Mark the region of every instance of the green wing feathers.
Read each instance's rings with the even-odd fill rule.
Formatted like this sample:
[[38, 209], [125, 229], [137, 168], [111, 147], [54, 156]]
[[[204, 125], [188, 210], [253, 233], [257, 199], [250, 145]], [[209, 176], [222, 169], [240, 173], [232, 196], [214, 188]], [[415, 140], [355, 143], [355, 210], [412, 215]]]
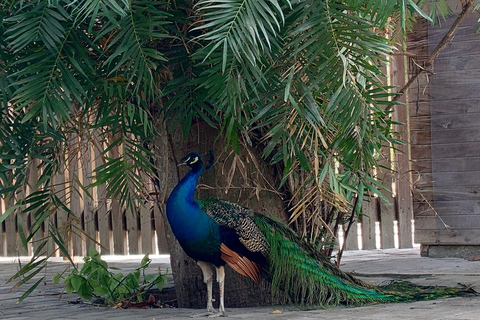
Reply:
[[252, 218], [255, 214], [253, 210], [244, 207], [232, 202], [216, 199], [198, 199], [201, 209], [205, 211], [208, 215], [220, 225], [228, 227], [235, 230], [241, 243], [251, 252], [258, 252], [266, 257], [270, 249], [264, 235]]

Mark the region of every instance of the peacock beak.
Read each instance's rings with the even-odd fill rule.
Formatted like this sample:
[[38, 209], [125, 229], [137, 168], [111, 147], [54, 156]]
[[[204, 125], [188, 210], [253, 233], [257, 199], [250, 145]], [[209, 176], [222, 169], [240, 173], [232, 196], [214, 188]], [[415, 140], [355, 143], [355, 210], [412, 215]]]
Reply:
[[187, 157], [183, 157], [177, 165], [177, 167], [181, 166], [186, 165], [189, 158], [188, 155]]

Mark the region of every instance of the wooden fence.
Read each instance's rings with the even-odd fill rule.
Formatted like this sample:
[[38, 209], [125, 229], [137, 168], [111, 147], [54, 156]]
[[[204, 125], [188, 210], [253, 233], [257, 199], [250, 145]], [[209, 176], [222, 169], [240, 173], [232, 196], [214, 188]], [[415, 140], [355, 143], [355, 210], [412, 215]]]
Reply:
[[[90, 185], [94, 169], [103, 164], [103, 159], [98, 150], [98, 145], [103, 145], [99, 140], [94, 143], [85, 143], [76, 135], [72, 135], [68, 143], [69, 154], [66, 161], [68, 165], [66, 171], [53, 177], [53, 184], [55, 188], [55, 195], [66, 204], [73, 214], [69, 214], [60, 208], [51, 213], [41, 224], [38, 231], [31, 240], [26, 248], [21, 244], [20, 236], [23, 231], [28, 237], [28, 230], [34, 227], [34, 212], [12, 212], [0, 225], [0, 256], [27, 256], [32, 255], [43, 240], [48, 239], [47, 253], [56, 256], [62, 255], [58, 245], [53, 240], [51, 230], [57, 230], [59, 235], [65, 240], [66, 250], [73, 256], [85, 256], [88, 252], [88, 248], [93, 247], [103, 255], [149, 254], [168, 253], [165, 238], [164, 220], [160, 211], [154, 200], [138, 203], [136, 212], [128, 211], [121, 207], [118, 200], [112, 199], [107, 199], [105, 186], [101, 185], [87, 190], [79, 186]], [[30, 163], [29, 178], [26, 189], [19, 196], [28, 195], [35, 192], [34, 187], [38, 180], [38, 176], [36, 163]], [[5, 198], [0, 200], [0, 215], [14, 205], [15, 199]], [[145, 191], [148, 195], [153, 190], [153, 186], [145, 179]], [[119, 148], [111, 148], [109, 156], [114, 157], [120, 152]]]
[[[85, 256], [88, 247], [93, 247], [103, 255], [151, 254], [168, 253], [166, 246], [163, 219], [157, 207], [151, 206], [142, 207], [139, 211], [133, 214], [119, 208], [117, 201], [108, 201], [107, 206], [98, 208], [93, 211], [83, 211], [79, 217], [79, 225], [85, 231], [84, 235], [75, 227], [68, 227], [69, 219], [66, 213], [56, 213], [49, 217], [47, 222], [42, 223], [40, 232], [30, 241], [27, 250], [21, 245], [17, 223], [17, 219], [21, 219], [25, 225], [31, 225], [32, 221], [29, 215], [20, 217], [13, 213], [1, 224], [0, 233], [1, 238], [0, 247], [0, 256], [27, 256], [31, 255], [43, 237], [48, 237], [48, 229], [55, 225], [69, 229], [65, 233], [70, 253], [75, 256]], [[3, 213], [8, 206], [3, 199], [0, 206]], [[50, 241], [51, 250], [56, 249], [54, 243]], [[59, 250], [54, 256], [62, 255]]]
[[[69, 209], [76, 215], [68, 215], [66, 211], [58, 210], [49, 216], [42, 224], [39, 231], [30, 242], [27, 249], [21, 247], [19, 239], [19, 220], [26, 231], [33, 225], [32, 212], [20, 215], [16, 212], [10, 214], [0, 226], [0, 256], [31, 255], [44, 237], [49, 237], [50, 228], [56, 228], [66, 240], [69, 253], [74, 256], [83, 256], [88, 252], [88, 248], [93, 246], [103, 255], [151, 254], [168, 253], [164, 226], [165, 220], [155, 200], [147, 201], [144, 205], [140, 205], [135, 213], [122, 209], [119, 201], [105, 198], [105, 187], [101, 186], [89, 190], [91, 197], [87, 196], [81, 188], [73, 189], [67, 181], [79, 180], [87, 185], [94, 169], [101, 164], [93, 151], [88, 155], [83, 155], [84, 163], [79, 162], [78, 154], [70, 159], [72, 164], [69, 171], [54, 177], [54, 182], [58, 189], [57, 196], [61, 199], [68, 199]], [[391, 201], [386, 202], [374, 196], [364, 200], [362, 217], [350, 230], [345, 249], [350, 250], [400, 247], [405, 248], [412, 247], [412, 210], [409, 181], [405, 178], [408, 171], [408, 164], [398, 162], [405, 161], [405, 157], [397, 154], [395, 159], [396, 174], [387, 170], [378, 170], [377, 175], [385, 185], [391, 185], [394, 191], [393, 195], [385, 192], [384, 196]], [[0, 215], [15, 203], [12, 199], [0, 199]], [[57, 256], [62, 255], [51, 238], [47, 248]], [[31, 185], [38, 179], [36, 174], [30, 175]], [[384, 165], [389, 167], [392, 163], [391, 159], [386, 159]], [[340, 229], [339, 239], [342, 244], [343, 233]], [[34, 191], [27, 187], [27, 194]], [[146, 186], [152, 191], [154, 186]], [[32, 163], [32, 170], [36, 166]]]
[[[66, 226], [65, 235], [68, 240], [70, 253], [75, 256], [84, 256], [91, 245], [104, 255], [114, 254], [118, 255], [135, 254], [151, 254], [168, 253], [165, 240], [164, 219], [158, 207], [152, 203], [142, 207], [134, 214], [120, 208], [117, 201], [98, 202], [89, 208], [85, 200], [72, 195], [72, 207], [78, 206], [82, 213], [78, 216], [79, 224], [85, 231], [84, 235], [74, 228], [68, 227], [69, 219], [66, 213], [58, 212], [53, 214], [44, 222], [38, 235], [30, 242], [27, 251], [20, 244], [17, 225], [17, 219], [23, 220], [24, 225], [31, 225], [31, 217], [27, 215], [22, 217], [12, 214], [1, 224], [0, 233], [1, 239], [0, 256], [31, 255], [37, 244], [43, 237], [48, 235], [48, 229], [54, 226], [61, 228]], [[377, 197], [372, 197], [364, 202], [363, 216], [350, 230], [346, 243], [346, 250], [393, 248], [397, 247], [404, 248], [412, 247], [412, 221], [398, 219], [399, 199], [397, 195], [391, 199], [392, 203], [386, 203]], [[1, 200], [0, 212], [4, 212], [8, 207], [8, 201]], [[343, 240], [343, 231], [339, 232], [339, 241]], [[53, 242], [49, 242], [50, 250], [55, 250]], [[402, 233], [402, 230], [411, 230], [407, 233]], [[410, 225], [402, 227], [402, 222]], [[58, 250], [56, 256], [61, 255]], [[94, 245], [93, 240], [99, 243]]]

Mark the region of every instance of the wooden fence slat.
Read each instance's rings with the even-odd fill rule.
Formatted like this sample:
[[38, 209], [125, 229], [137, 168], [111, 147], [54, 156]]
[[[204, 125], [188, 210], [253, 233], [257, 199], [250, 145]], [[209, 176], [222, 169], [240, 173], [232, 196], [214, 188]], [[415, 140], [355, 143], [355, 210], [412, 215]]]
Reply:
[[[7, 256], [17, 256], [16, 243], [16, 239], [17, 241], [15, 214], [12, 212], [4, 221], [5, 225], [6, 241], [6, 250]], [[7, 210], [14, 205], [14, 198], [9, 195], [5, 199], [5, 210]]]
[[128, 209], [125, 214], [126, 216], [126, 224], [128, 240], [128, 253], [131, 254], [136, 254], [140, 253], [139, 248], [139, 237], [140, 239], [139, 228], [137, 218], [138, 212], [132, 212]]
[[[154, 233], [153, 212], [151, 206], [151, 202], [148, 196], [144, 204], [139, 205], [140, 211], [140, 221], [141, 253], [144, 254], [150, 253], [148, 254], [156, 253], [155, 246], [154, 237]], [[142, 172], [141, 171], [141, 176], [145, 190], [150, 196], [154, 189], [153, 184], [149, 176]]]
[[[397, 201], [398, 215], [399, 241], [399, 248], [409, 248], [413, 247], [412, 234], [412, 225], [413, 215], [412, 196], [410, 190], [408, 159], [406, 152], [409, 150], [403, 146], [398, 149], [396, 160], [397, 170], [396, 184], [398, 189], [396, 200]], [[402, 121], [404, 120], [398, 119], [396, 121]]]
[[47, 218], [44, 224], [44, 230], [43, 237], [40, 241], [47, 241], [46, 250], [46, 255], [49, 256], [58, 256], [55, 252], [56, 248], [55, 244], [52, 238], [51, 237], [50, 233], [53, 228], [55, 228], [56, 223], [56, 219], [57, 213], [53, 212]]
[[[90, 248], [95, 248], [96, 235], [95, 222], [95, 218], [93, 204], [93, 199], [83, 191], [84, 222], [85, 240], [85, 247], [87, 255]], [[89, 144], [85, 145], [87, 146], [82, 147], [82, 175], [83, 177], [82, 182], [85, 187], [91, 184], [92, 168], [92, 151]]]
[[[376, 206], [378, 210], [378, 215], [380, 230], [380, 246], [382, 249], [395, 247], [394, 234], [394, 221], [396, 220], [394, 202], [392, 191], [392, 187], [394, 180], [393, 173], [391, 169], [393, 160], [392, 157], [392, 147], [390, 143], [382, 147], [380, 151], [380, 156], [376, 170], [377, 180], [388, 189], [380, 189], [381, 195], [389, 201], [385, 201], [380, 197], [376, 198]], [[393, 73], [397, 69], [391, 70], [392, 58], [388, 58], [389, 62], [382, 69], [384, 74], [381, 78], [385, 84], [391, 85]]]
[[[67, 247], [68, 252], [71, 252], [70, 248], [70, 242], [68, 228], [69, 230], [68, 224], [67, 217], [68, 219], [67, 213], [64, 209], [58, 208], [56, 213], [57, 223], [57, 227], [60, 235], [62, 236], [64, 243]], [[54, 188], [57, 196], [61, 201], [66, 202], [66, 198], [67, 184], [65, 181], [65, 176], [63, 172], [60, 172], [55, 175], [54, 180], [55, 186]], [[65, 255], [61, 252], [59, 252], [60, 255]]]
[[80, 196], [77, 190], [73, 190], [71, 196], [71, 206], [70, 210], [73, 212], [74, 216], [69, 216], [69, 220], [68, 223], [73, 224], [69, 226], [71, 231], [72, 253], [70, 253], [74, 256], [83, 256], [83, 248], [82, 244], [83, 240], [79, 229], [82, 223], [82, 213], [80, 200]]
[[[168, 253], [167, 241], [166, 236], [165, 221], [164, 216], [160, 210], [160, 209], [158, 205], [154, 205], [153, 209], [154, 213], [155, 231], [156, 229], [157, 240], [158, 252], [161, 253]], [[162, 206], [165, 208], [165, 205]]]
[[57, 222], [57, 212], [52, 212], [46, 220], [44, 224], [44, 231], [42, 241], [47, 241], [46, 251], [46, 255], [49, 256], [54, 255], [52, 256], [57, 256], [59, 255], [55, 252], [56, 248], [55, 243], [52, 238], [50, 234], [51, 231], [56, 228]]
[[111, 205], [112, 226], [113, 236], [113, 245], [114, 249], [113, 254], [119, 254], [123, 255], [127, 253], [126, 231], [123, 224], [123, 210], [121, 210], [118, 200], [113, 199]]
[[[344, 250], [359, 250], [358, 235], [358, 222], [354, 221], [350, 229], [345, 243], [345, 247]], [[344, 232], [346, 228], [346, 226], [345, 225], [344, 228]]]
[[[5, 229], [4, 231], [3, 223], [0, 223], [0, 257], [6, 256], [6, 250], [5, 246], [6, 240]], [[3, 198], [0, 197], [0, 217], [5, 211], [5, 206]]]
[[[94, 188], [94, 192], [96, 201], [96, 207], [98, 226], [98, 236], [100, 244], [99, 252], [103, 255], [107, 255], [112, 254], [113, 243], [111, 241], [110, 213], [107, 208], [106, 187], [103, 183]], [[103, 144], [100, 139], [97, 139], [97, 143], [94, 147], [94, 164], [96, 169], [105, 163], [104, 162], [101, 153], [103, 152], [98, 149], [103, 147]]]
[[364, 199], [363, 203], [362, 208], [363, 215], [361, 219], [362, 239], [362, 249], [367, 250], [376, 249], [376, 236], [375, 223], [377, 220], [377, 200], [372, 196], [367, 199]]
[[81, 203], [80, 194], [81, 190], [71, 185], [75, 185], [75, 180], [80, 179], [79, 169], [78, 146], [78, 137], [75, 132], [70, 135], [69, 150], [71, 157], [69, 165], [69, 178], [71, 190], [70, 206], [73, 216], [70, 216], [68, 223], [70, 223], [72, 248], [71, 256], [83, 256], [83, 240], [81, 236], [80, 230], [82, 222], [82, 209], [83, 203]]
[[[395, 214], [395, 200], [391, 192], [386, 190], [381, 190], [382, 195], [390, 201], [386, 202], [380, 198], [377, 198], [377, 205], [379, 209], [380, 217], [380, 231], [381, 247], [382, 249], [393, 248], [395, 247], [394, 230], [394, 222], [396, 219]], [[378, 176], [379, 180], [382, 184], [388, 188], [392, 187], [394, 177], [392, 171], [381, 167], [378, 167]], [[379, 164], [390, 168], [390, 161], [385, 160], [380, 162]], [[384, 153], [385, 156], [389, 156], [389, 149], [385, 148]]]
[[[124, 223], [124, 208], [120, 206], [120, 202], [116, 199], [112, 199], [111, 206], [112, 231], [113, 235], [113, 254], [128, 254], [127, 247], [127, 227]], [[110, 155], [113, 159], [118, 158], [122, 154], [123, 150], [122, 146], [116, 146], [110, 149]], [[113, 139], [117, 139], [114, 136]]]
[[[159, 181], [158, 185], [151, 186], [155, 188], [156, 198], [153, 207], [153, 212], [158, 252], [161, 253], [169, 253], [167, 242], [167, 231], [170, 225], [166, 225], [166, 205], [168, 194], [171, 190], [168, 186], [169, 176], [176, 171], [169, 168], [169, 164], [171, 164], [171, 158], [173, 155], [170, 145], [169, 139], [167, 135], [157, 135], [154, 140], [154, 143], [158, 151], [156, 154], [156, 163], [165, 164], [164, 169], [157, 172], [158, 176], [156, 177]], [[165, 132], [166, 130], [165, 122], [157, 122], [156, 127], [159, 132]]]
[[[18, 224], [20, 223], [26, 238], [30, 235], [29, 230], [31, 223], [30, 218], [30, 214], [34, 213], [27, 213], [21, 212], [25, 209], [25, 205], [22, 205], [21, 209], [16, 210], [11, 214], [15, 217], [17, 226], [17, 245], [16, 243], [17, 254], [21, 256], [27, 256], [31, 254], [31, 250], [29, 250], [31, 246], [31, 241], [24, 247], [19, 234]], [[27, 193], [27, 189], [23, 189], [18, 196], [23, 199]]]
[[[397, 196], [396, 196], [398, 215], [399, 248], [413, 248], [412, 233], [413, 208], [412, 203], [413, 200], [410, 189], [410, 179], [409, 156], [408, 144], [397, 146], [395, 163], [396, 167], [396, 176]], [[396, 108], [396, 121], [403, 122], [407, 122], [407, 115], [405, 107]], [[396, 128], [396, 131], [401, 132], [401, 140], [408, 141], [408, 134], [405, 127], [402, 128]]]
[[155, 253], [152, 248], [153, 233], [152, 226], [151, 213], [150, 204], [148, 201], [144, 206], [140, 206], [140, 220], [141, 242], [141, 253], [144, 254], [150, 253]]
[[98, 220], [98, 234], [100, 245], [99, 252], [103, 255], [107, 255], [112, 254], [113, 243], [111, 237], [110, 213], [107, 209], [107, 201], [105, 197], [105, 186], [101, 187], [99, 186], [97, 190], [98, 194], [97, 218]]
[[51, 228], [55, 228], [56, 222], [56, 218], [57, 214], [58, 213], [54, 212], [49, 215], [44, 224], [44, 228], [45, 230], [43, 236], [42, 241], [46, 241], [48, 242], [46, 248], [46, 255], [49, 256], [51, 255], [58, 256], [55, 254], [54, 253], [56, 249], [55, 244], [53, 240], [50, 235]]
[[388, 203], [378, 197], [378, 205], [380, 209], [380, 229], [381, 249], [395, 248], [395, 239], [394, 228], [395, 214], [394, 201], [395, 201], [393, 197], [390, 197], [392, 202]]
[[[395, 111], [393, 115], [395, 122], [408, 124], [406, 125], [395, 125], [395, 131], [399, 132], [400, 140], [407, 142], [402, 145], [397, 145], [395, 156], [396, 182], [397, 194], [396, 199], [397, 203], [398, 215], [399, 245], [400, 248], [409, 248], [413, 247], [412, 234], [412, 226], [411, 222], [413, 218], [413, 208], [412, 203], [413, 199], [411, 194], [410, 185], [411, 178], [410, 177], [410, 159], [408, 123], [408, 115], [406, 101], [406, 96], [402, 95], [399, 100], [405, 105], [399, 105], [395, 107]], [[392, 84], [399, 88], [403, 88], [405, 84], [405, 56], [401, 55], [397, 55], [392, 57]]]
[[[30, 194], [38, 190], [37, 189], [36, 185], [38, 181], [40, 173], [37, 168], [37, 162], [35, 158], [30, 164], [29, 169], [28, 186], [27, 193]], [[45, 229], [47, 223], [48, 225], [49, 218], [47, 218], [38, 231], [34, 235], [31, 242], [28, 247], [29, 254], [32, 254], [33, 252], [41, 242], [43, 242], [45, 235], [44, 233]], [[35, 222], [34, 212], [30, 212], [28, 219], [30, 223], [29, 226]]]

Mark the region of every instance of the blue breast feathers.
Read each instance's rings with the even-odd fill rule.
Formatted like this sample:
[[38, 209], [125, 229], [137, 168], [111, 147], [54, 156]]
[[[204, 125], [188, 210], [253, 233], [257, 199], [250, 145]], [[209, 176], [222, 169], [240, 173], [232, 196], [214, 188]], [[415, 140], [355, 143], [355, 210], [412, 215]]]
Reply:
[[194, 198], [198, 176], [202, 173], [202, 166], [197, 170], [192, 170], [179, 182], [172, 192], [167, 202], [167, 217], [175, 236], [183, 246], [184, 242], [199, 241], [208, 238], [212, 241], [218, 241], [219, 247], [219, 228], [217, 223], [201, 209], [198, 203]]

